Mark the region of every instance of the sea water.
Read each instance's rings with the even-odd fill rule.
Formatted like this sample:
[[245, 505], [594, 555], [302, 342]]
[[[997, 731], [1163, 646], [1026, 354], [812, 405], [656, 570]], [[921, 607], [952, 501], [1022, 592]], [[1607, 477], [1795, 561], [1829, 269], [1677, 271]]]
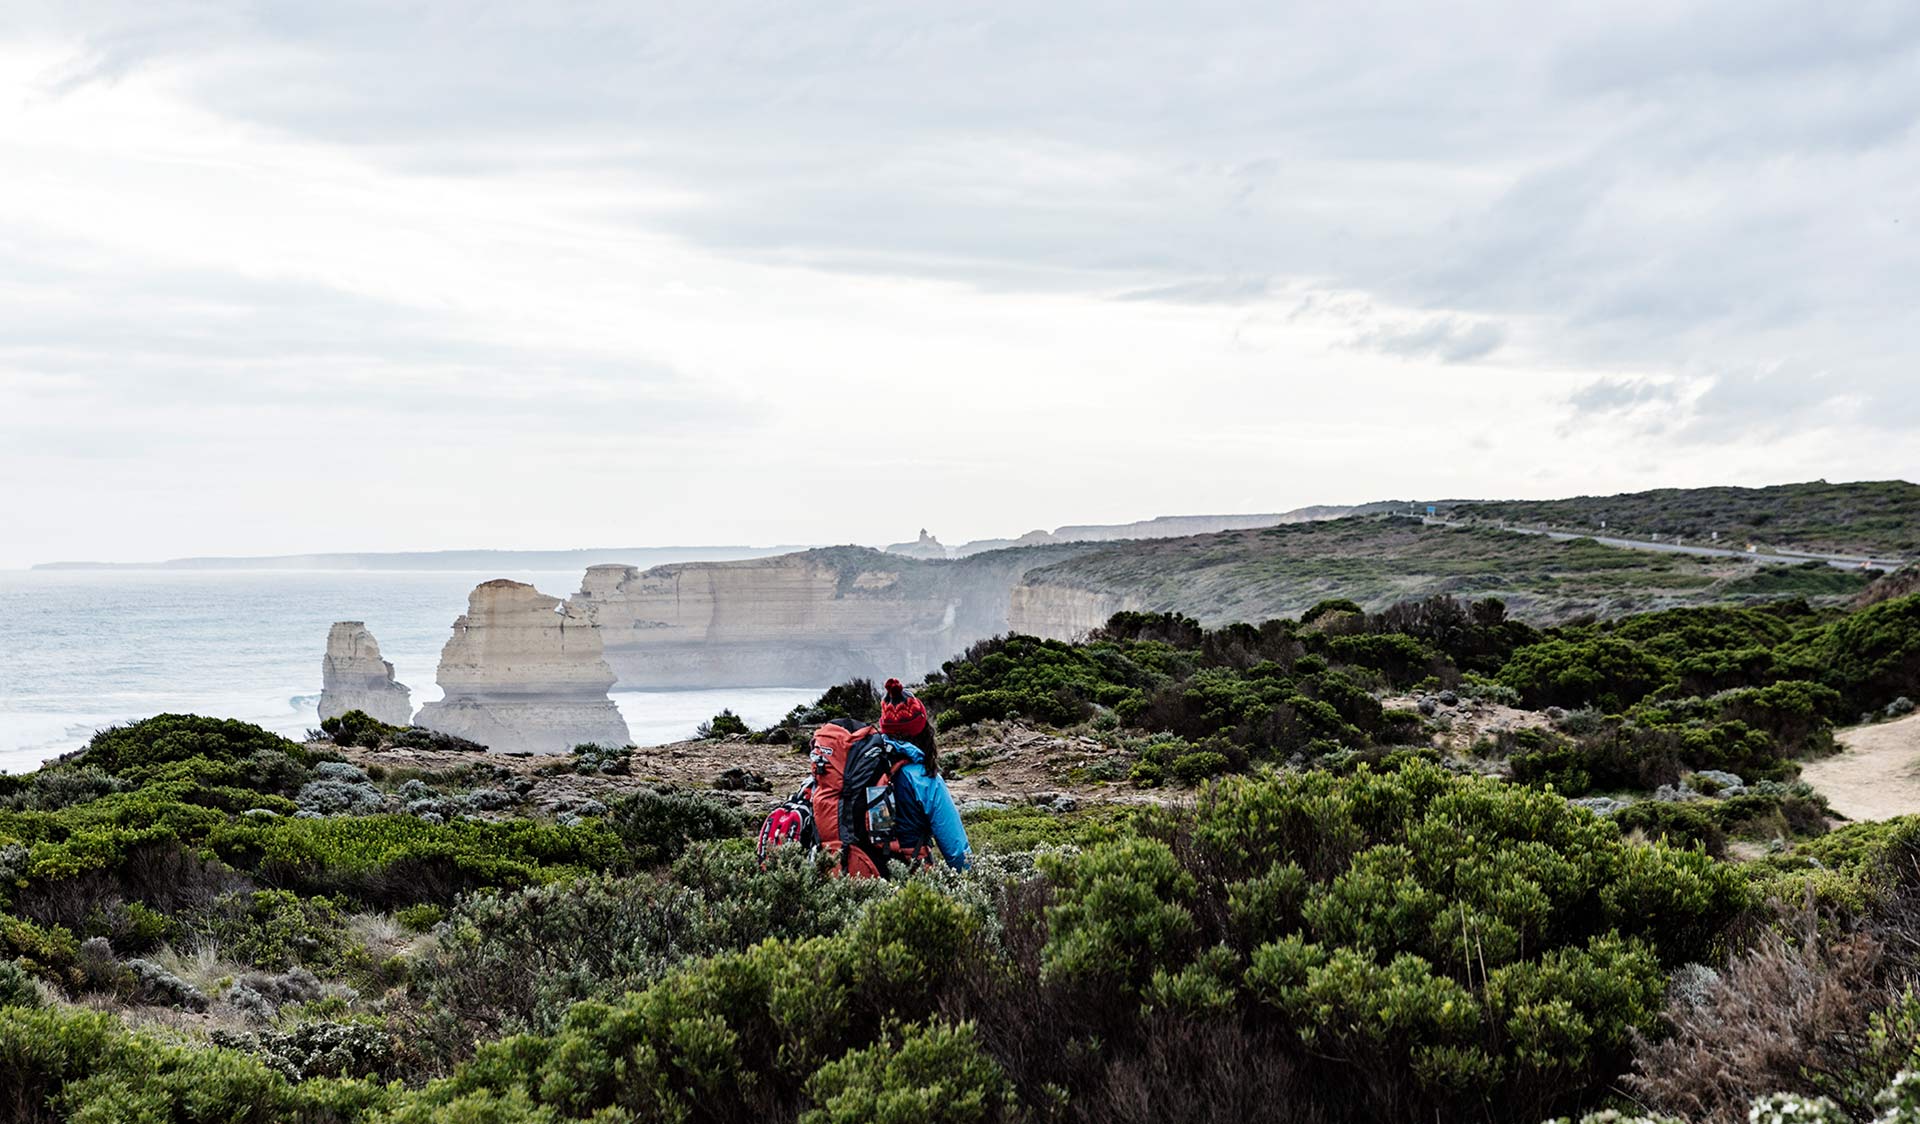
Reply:
[[[25, 772], [52, 756], [80, 747], [97, 729], [161, 713], [190, 713], [242, 719], [294, 737], [316, 726], [322, 655], [331, 622], [364, 620], [417, 706], [442, 697], [434, 679], [439, 653], [475, 584], [500, 576], [528, 582], [549, 595], [566, 597], [579, 587], [580, 572], [184, 571], [0, 571], [0, 771]], [[727, 707], [755, 725], [769, 724], [824, 688], [719, 688], [702, 690], [612, 692], [637, 745], [658, 744], [691, 736], [697, 725]]]

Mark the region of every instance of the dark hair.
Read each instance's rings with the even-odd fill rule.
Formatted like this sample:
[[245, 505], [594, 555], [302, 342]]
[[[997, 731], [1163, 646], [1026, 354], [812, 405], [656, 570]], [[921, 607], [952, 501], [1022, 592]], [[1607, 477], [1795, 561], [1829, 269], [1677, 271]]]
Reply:
[[920, 733], [910, 738], [905, 739], [921, 749], [923, 756], [922, 764], [926, 774], [931, 777], [939, 777], [939, 759], [932, 721], [929, 714], [926, 725]]

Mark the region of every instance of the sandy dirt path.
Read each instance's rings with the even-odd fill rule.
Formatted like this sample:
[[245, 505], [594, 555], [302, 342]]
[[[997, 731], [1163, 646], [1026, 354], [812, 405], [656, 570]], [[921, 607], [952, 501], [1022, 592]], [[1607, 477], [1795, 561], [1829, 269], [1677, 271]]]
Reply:
[[1890, 723], [1846, 729], [1836, 734], [1843, 750], [1831, 757], [1805, 765], [1801, 777], [1828, 798], [1833, 809], [1854, 820], [1879, 820], [1907, 814], [1920, 814], [1920, 712]]

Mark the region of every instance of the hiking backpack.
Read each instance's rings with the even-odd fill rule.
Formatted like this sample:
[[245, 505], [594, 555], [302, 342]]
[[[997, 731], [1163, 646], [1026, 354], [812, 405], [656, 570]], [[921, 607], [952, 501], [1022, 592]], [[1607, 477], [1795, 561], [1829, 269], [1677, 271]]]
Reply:
[[925, 843], [910, 846], [902, 840], [902, 814], [912, 815], [919, 808], [910, 786], [899, 784], [899, 771], [913, 759], [894, 750], [887, 738], [871, 725], [841, 718], [820, 727], [814, 734], [811, 751], [813, 775], [808, 792], [820, 846], [837, 856], [842, 873], [871, 877], [883, 876], [890, 860], [919, 864], [931, 854]]

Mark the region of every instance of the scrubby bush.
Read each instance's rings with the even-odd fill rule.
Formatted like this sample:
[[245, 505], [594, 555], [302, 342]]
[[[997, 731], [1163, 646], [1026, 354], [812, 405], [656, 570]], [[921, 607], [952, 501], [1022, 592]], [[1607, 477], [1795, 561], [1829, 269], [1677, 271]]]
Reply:
[[1349, 614], [1358, 615], [1364, 612], [1363, 608], [1353, 600], [1342, 598], [1334, 598], [1320, 601], [1303, 613], [1300, 618], [1301, 624], [1312, 624], [1335, 614]]
[[341, 895], [370, 905], [391, 906], [450, 901], [460, 893], [482, 887], [527, 885], [578, 872], [618, 867], [626, 860], [620, 837], [594, 821], [568, 827], [521, 820], [490, 822], [463, 820], [433, 825], [407, 816], [375, 816], [249, 821], [244, 818], [221, 825], [208, 837], [211, 849], [235, 866], [255, 871], [268, 882], [307, 895]]
[[296, 760], [305, 760], [307, 752], [297, 743], [248, 723], [190, 715], [166, 714], [100, 732], [93, 737], [83, 752], [82, 763], [111, 774], [202, 757], [215, 762], [233, 763], [261, 751], [276, 751]]
[[1593, 706], [1616, 711], [1639, 700], [1662, 684], [1670, 670], [1658, 657], [1624, 640], [1601, 638], [1581, 641], [1553, 638], [1519, 649], [1499, 671], [1497, 679], [1518, 692], [1524, 705], [1535, 708], [1558, 706], [1569, 709]]
[[322, 967], [338, 961], [346, 946], [345, 919], [338, 905], [323, 898], [303, 898], [287, 890], [269, 890], [231, 896], [217, 904], [209, 930], [225, 952], [242, 963], [279, 972], [300, 965]]
[[880, 715], [881, 694], [871, 679], [855, 678], [829, 688], [816, 702], [793, 708], [774, 729], [791, 733], [804, 727], [817, 725], [841, 718], [850, 718], [862, 721], [877, 721]]
[[1637, 832], [1646, 838], [1682, 848], [1697, 847], [1716, 857], [1725, 856], [1726, 838], [1719, 819], [1712, 810], [1699, 804], [1653, 801], [1643, 801], [1632, 804], [1613, 815], [1612, 819], [1623, 832]]
[[822, 1066], [878, 1039], [892, 1018], [921, 1019], [930, 1014], [934, 998], [954, 976], [978, 928], [974, 916], [933, 891], [911, 884], [871, 905], [860, 920], [836, 936], [799, 941], [770, 941], [696, 963], [612, 1004], [586, 1002], [573, 1006], [551, 1039], [513, 1038], [483, 1047], [453, 1078], [428, 1086], [398, 1120], [424, 1120], [503, 1100], [542, 1106], [569, 1120], [609, 1108], [645, 1119], [753, 1120], [791, 1115], [801, 1102], [807, 1082]]
[[338, 746], [351, 747], [378, 748], [394, 739], [401, 729], [378, 720], [358, 709], [321, 720], [320, 729], [326, 738]]
[[0, 959], [0, 1007], [21, 1006], [41, 1006], [41, 998], [32, 976], [17, 961], [10, 959]]
[[[1664, 967], [1707, 954], [1748, 898], [1739, 878], [1703, 854], [1624, 844], [1615, 827], [1547, 794], [1450, 776], [1433, 765], [1412, 763], [1390, 772], [1227, 780], [1205, 794], [1196, 808], [1145, 825], [1164, 844], [1135, 838], [1049, 862], [1056, 904], [1049, 908], [1042, 977], [1058, 987], [1078, 987], [1082, 1005], [1110, 1012], [1114, 997], [1142, 987], [1160, 1005], [1195, 1010], [1225, 1004], [1322, 1059], [1319, 1077], [1374, 1118], [1447, 1115], [1467, 1104], [1500, 1104], [1517, 1115], [1617, 1071], [1634, 1030], [1651, 1028], [1664, 986]], [[1234, 962], [1245, 964], [1244, 991], [1235, 978]]]
[[686, 960], [744, 948], [766, 938], [794, 939], [836, 933], [851, 922], [866, 903], [889, 891], [885, 882], [827, 878], [793, 848], [763, 873], [749, 852], [704, 843], [682, 858], [669, 882], [651, 876], [582, 878], [559, 884], [471, 898], [453, 912], [430, 960], [415, 975], [415, 987], [431, 1015], [427, 1031], [442, 1054], [459, 1055], [475, 1041], [526, 1030], [553, 1032], [568, 1006], [582, 999], [609, 999], [647, 986]]
[[268, 1030], [243, 1036], [215, 1031], [210, 1037], [214, 1044], [254, 1056], [291, 1082], [303, 1082], [313, 1078], [328, 1077], [360, 1078], [388, 1076], [394, 1065], [396, 1050], [392, 1035], [382, 1027], [366, 1023], [319, 1021], [299, 1024], [287, 1030]]
[[643, 867], [666, 864], [678, 858], [688, 846], [698, 841], [744, 836], [752, 825], [751, 818], [725, 802], [682, 790], [656, 791], [648, 790], [613, 802], [605, 821], [623, 844], [632, 864]]
[[701, 724], [696, 730], [696, 736], [703, 739], [724, 738], [734, 736], [744, 736], [752, 732], [747, 724], [729, 709], [724, 709], [711, 719]]
[[1778, 651], [1778, 662], [1792, 677], [1814, 680], [1838, 691], [1848, 714], [1881, 709], [1898, 696], [1912, 694], [1920, 678], [1920, 593], [1881, 602], [1797, 634]]
[[148, 1034], [129, 1033], [113, 1015], [68, 1008], [33, 1009], [0, 1006], [0, 1118], [19, 1121], [70, 1120], [80, 1124], [133, 1121], [221, 1122], [225, 1124], [271, 1124], [291, 1120], [320, 1122], [353, 1121], [394, 1102], [398, 1092], [370, 1082], [318, 1080], [295, 1086], [260, 1060], [230, 1049], [189, 1046]]
[[817, 1106], [800, 1115], [800, 1124], [989, 1124], [1022, 1116], [1012, 1084], [998, 1063], [979, 1049], [972, 1025], [934, 1023], [912, 1026], [869, 1047], [854, 1050], [816, 1070], [806, 1083], [806, 1094]]
[[631, 771], [632, 747], [608, 747], [590, 743], [573, 746], [570, 760], [560, 764], [563, 772], [567, 766], [576, 774], [629, 775]]

